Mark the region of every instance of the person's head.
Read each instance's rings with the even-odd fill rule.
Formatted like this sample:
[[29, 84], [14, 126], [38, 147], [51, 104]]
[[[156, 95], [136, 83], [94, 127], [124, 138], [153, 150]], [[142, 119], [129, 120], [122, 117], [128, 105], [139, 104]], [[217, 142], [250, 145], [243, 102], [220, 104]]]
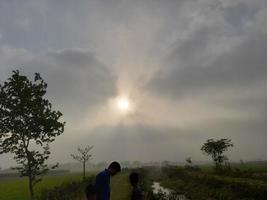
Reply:
[[129, 175], [129, 179], [132, 186], [136, 186], [138, 184], [139, 178], [139, 177], [138, 173], [134, 172], [133, 172]]
[[108, 168], [110, 175], [113, 176], [117, 174], [117, 173], [121, 171], [121, 167], [119, 163], [115, 161], [111, 163]]
[[86, 187], [85, 191], [87, 200], [96, 200], [96, 187], [93, 185], [90, 184]]

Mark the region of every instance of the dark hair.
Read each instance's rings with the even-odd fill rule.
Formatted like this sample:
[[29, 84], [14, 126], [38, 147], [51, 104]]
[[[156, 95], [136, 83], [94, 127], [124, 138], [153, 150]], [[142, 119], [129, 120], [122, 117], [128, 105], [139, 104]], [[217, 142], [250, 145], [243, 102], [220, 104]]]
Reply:
[[96, 195], [96, 187], [94, 185], [90, 184], [88, 184], [85, 190], [86, 196], [88, 198], [94, 195]]
[[114, 169], [118, 172], [122, 171], [121, 170], [121, 167], [119, 163], [116, 161], [115, 161], [111, 163], [108, 168], [110, 168]]
[[137, 184], [139, 180], [139, 176], [138, 173], [134, 172], [132, 172], [129, 176], [130, 182], [132, 185], [136, 185]]

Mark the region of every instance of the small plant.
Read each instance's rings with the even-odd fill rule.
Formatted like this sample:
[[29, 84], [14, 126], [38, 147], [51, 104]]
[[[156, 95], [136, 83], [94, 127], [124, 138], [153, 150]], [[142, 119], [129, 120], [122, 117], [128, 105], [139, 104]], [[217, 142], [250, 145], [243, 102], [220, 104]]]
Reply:
[[65, 200], [80, 199], [77, 197], [82, 197], [84, 192], [84, 189], [88, 183], [93, 183], [94, 181], [93, 177], [90, 177], [83, 181], [74, 181], [63, 183], [60, 185], [50, 189], [46, 189], [42, 191], [40, 195], [38, 196], [37, 200], [57, 200], [61, 199]]

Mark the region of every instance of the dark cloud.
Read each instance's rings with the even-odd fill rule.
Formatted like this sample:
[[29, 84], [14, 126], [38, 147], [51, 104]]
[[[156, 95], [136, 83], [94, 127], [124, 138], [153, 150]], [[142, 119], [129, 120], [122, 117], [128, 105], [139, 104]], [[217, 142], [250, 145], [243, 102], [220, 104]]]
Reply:
[[[204, 93], [208, 92], [212, 89], [213, 91], [217, 90], [218, 92], [228, 90], [238, 90], [250, 88], [263, 81], [267, 81], [267, 59], [265, 53], [267, 50], [267, 36], [260, 36], [257, 38], [252, 38], [245, 42], [215, 58], [214, 61], [208, 64], [204, 61], [198, 63], [194, 63], [195, 54], [202, 53], [201, 49], [205, 42], [202, 37], [199, 38], [200, 42], [194, 41], [187, 42], [188, 46], [183, 45], [174, 52], [180, 57], [180, 52], [185, 50], [185, 59], [186, 61], [188, 59], [189, 64], [185, 61], [184, 65], [180, 66], [179, 63], [168, 71], [164, 73], [164, 69], [156, 74], [148, 84], [148, 88], [168, 95], [175, 96], [178, 98], [186, 94]], [[206, 42], [210, 40], [207, 39]]]
[[47, 94], [49, 99], [53, 101], [55, 106], [61, 109], [65, 116], [69, 119], [75, 119], [79, 120], [79, 118], [87, 114], [88, 109], [106, 102], [109, 97], [113, 96], [116, 92], [116, 85], [115, 87], [116, 78], [110, 70], [102, 63], [89, 51], [85, 49], [65, 49], [57, 51], [50, 51], [44, 54], [34, 56], [25, 50], [8, 47], [10, 48], [1, 48], [2, 56], [2, 64], [0, 60], [2, 74], [7, 76], [0, 76], [1, 80], [5, 79], [9, 74], [10, 76], [12, 70], [19, 69], [21, 73], [30, 76], [28, 77], [33, 77], [34, 73], [38, 71], [48, 84]]
[[249, 5], [243, 2], [237, 2], [236, 4], [230, 5], [225, 8], [224, 13], [224, 18], [231, 24], [236, 27], [242, 27], [247, 21], [252, 19], [255, 15], [257, 11], [258, 7], [252, 4]]
[[[267, 8], [258, 6], [262, 4], [234, 3], [223, 7], [219, 6], [215, 7], [217, 12], [207, 13], [207, 18], [214, 16], [214, 21], [207, 23], [204, 21], [201, 26], [190, 32], [184, 40], [180, 40], [173, 44], [174, 48], [168, 52], [162, 64], [164, 67], [159, 70], [151, 79], [147, 85], [147, 89], [162, 95], [174, 98], [181, 98], [185, 96], [210, 95], [213, 93], [221, 93], [229, 91], [241, 92], [243, 90], [247, 91], [249, 89], [253, 90], [257, 86], [267, 82], [267, 60], [265, 54], [267, 50], [267, 36], [265, 31], [260, 31], [263, 24], [257, 22], [267, 17], [263, 15], [259, 18], [254, 18]], [[253, 32], [256, 27], [251, 25], [253, 23], [258, 25], [258, 32]], [[242, 27], [243, 32], [236, 32], [236, 30]], [[233, 23], [238, 23], [238, 27], [233, 25]], [[264, 90], [262, 93], [266, 94]]]
[[[66, 65], [66, 67], [76, 68], [86, 68], [93, 65], [93, 66], [98, 65], [96, 66], [104, 65], [98, 61], [93, 53], [92, 53], [87, 49], [81, 49], [77, 48], [75, 49], [61, 49], [63, 50], [49, 52], [48, 55], [54, 58], [56, 62], [58, 62], [61, 64]], [[105, 67], [102, 67], [102, 69], [105, 69]]]

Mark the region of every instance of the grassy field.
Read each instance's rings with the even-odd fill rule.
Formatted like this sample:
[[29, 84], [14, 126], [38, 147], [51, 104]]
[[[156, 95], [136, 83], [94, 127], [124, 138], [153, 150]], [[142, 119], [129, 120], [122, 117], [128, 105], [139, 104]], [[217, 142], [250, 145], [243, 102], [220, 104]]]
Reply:
[[[237, 168], [241, 170], [249, 170], [253, 172], [267, 172], [267, 165], [266, 163], [264, 164], [250, 163], [246, 164], [248, 163], [243, 164], [237, 163], [231, 163], [231, 167], [233, 168]], [[205, 171], [209, 172], [213, 171], [213, 165], [200, 165], [200, 168]]]
[[251, 166], [247, 168], [232, 168], [230, 169], [226, 168], [225, 171], [216, 174], [212, 169], [206, 168], [188, 168], [169, 166], [163, 169], [160, 179], [161, 184], [165, 187], [171, 189], [176, 192], [180, 194], [184, 194], [191, 199], [204, 200], [211, 198], [221, 200], [248, 200], [246, 199], [255, 200], [263, 200], [267, 199], [267, 175], [265, 170], [267, 166]]
[[[28, 182], [27, 178], [18, 178], [16, 179], [6, 179], [0, 180], [0, 200], [28, 200], [29, 195], [28, 188]], [[72, 173], [70, 174], [63, 175], [57, 176], [50, 176], [44, 177], [42, 181], [37, 184], [35, 188], [35, 193], [37, 194], [42, 190], [46, 188], [52, 188], [61, 184], [65, 182], [73, 181], [81, 179], [81, 174], [79, 173]]]
[[[267, 175], [266, 166], [256, 166], [234, 166], [243, 170], [237, 172], [233, 169], [229, 174], [217, 175], [212, 172], [211, 166], [203, 166], [196, 170], [189, 170], [183, 167], [166, 167], [162, 169], [155, 167], [145, 168], [139, 169], [140, 178], [146, 187], [145, 191], [148, 191], [153, 181], [161, 182], [164, 187], [172, 189], [181, 194], [185, 194], [193, 199], [206, 199], [211, 197], [217, 199], [231, 200], [234, 199], [247, 199], [244, 197], [248, 197], [251, 199], [256, 199], [265, 200], [265, 189], [267, 192]], [[26, 178], [18, 178], [16, 179], [4, 179], [0, 180], [0, 200], [28, 200], [28, 182]], [[111, 200], [129, 200], [131, 187], [128, 178], [130, 171], [125, 171], [111, 178]], [[35, 193], [38, 194], [45, 189], [53, 188], [64, 183], [81, 180], [81, 174], [75, 173], [56, 176], [48, 176], [44, 178], [42, 182], [38, 183], [35, 188]], [[72, 193], [75, 200], [80, 199], [84, 200], [84, 196], [77, 197], [76, 193]], [[81, 194], [83, 190], [81, 185], [81, 190], [79, 190], [77, 194]], [[94, 173], [88, 173], [88, 176], [96, 174]]]
[[[16, 179], [8, 179], [0, 180], [0, 200], [28, 200], [29, 198], [28, 185], [28, 180], [25, 178], [18, 178]], [[129, 199], [129, 195], [130, 187], [128, 179], [128, 173], [124, 172], [111, 178], [111, 189], [112, 187], [111, 199], [116, 200], [125, 200]], [[35, 193], [38, 194], [44, 189], [52, 188], [61, 184], [65, 182], [75, 181], [81, 179], [81, 174], [79, 173], [72, 173], [70, 174], [63, 175], [57, 176], [50, 176], [44, 177], [44, 178], [41, 182], [36, 185], [35, 189]]]
[[125, 172], [123, 172], [111, 178], [111, 199], [114, 200], [129, 200], [130, 198], [130, 186], [128, 178], [129, 173]]

